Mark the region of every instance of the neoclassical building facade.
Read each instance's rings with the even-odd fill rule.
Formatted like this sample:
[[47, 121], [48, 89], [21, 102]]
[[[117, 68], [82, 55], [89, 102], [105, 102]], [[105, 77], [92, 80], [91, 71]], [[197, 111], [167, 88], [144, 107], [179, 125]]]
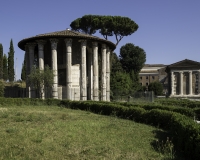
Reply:
[[[52, 88], [42, 93], [42, 98], [68, 99], [69, 100], [81, 100], [110, 101], [110, 53], [116, 48], [115, 44], [107, 40], [98, 37], [80, 33], [67, 29], [65, 30], [56, 32], [41, 34], [28, 38], [21, 40], [18, 44], [19, 48], [25, 51], [26, 65], [26, 71], [27, 75], [30, 74], [31, 69], [34, 65], [38, 66], [42, 70], [44, 70], [44, 66], [47, 65], [53, 70], [54, 74], [54, 82]], [[31, 98], [35, 98], [35, 92], [33, 87], [27, 85], [26, 89], [27, 91], [27, 97]]]
[[187, 59], [180, 61], [167, 66], [166, 69], [166, 71], [168, 75], [168, 95], [171, 97], [190, 98], [200, 98], [200, 63], [198, 62]]
[[157, 64], [145, 64], [145, 66], [144, 66], [139, 74], [140, 78], [140, 82], [142, 86], [144, 86], [148, 87], [149, 84], [155, 81], [160, 81], [163, 86], [163, 94], [170, 97], [181, 98], [200, 98], [200, 62], [193, 61], [188, 59], [183, 60], [169, 65]]

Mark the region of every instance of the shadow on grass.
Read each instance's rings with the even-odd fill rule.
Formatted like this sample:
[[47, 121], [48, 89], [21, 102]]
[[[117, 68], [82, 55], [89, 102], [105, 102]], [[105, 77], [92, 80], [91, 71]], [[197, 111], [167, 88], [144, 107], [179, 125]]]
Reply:
[[154, 150], [158, 152], [159, 154], [164, 155], [165, 158], [162, 160], [185, 160], [185, 159], [182, 155], [184, 154], [174, 145], [173, 140], [173, 136], [170, 132], [159, 130], [154, 130], [153, 132], [155, 136], [153, 136], [157, 139], [153, 141], [152, 140], [151, 144]]

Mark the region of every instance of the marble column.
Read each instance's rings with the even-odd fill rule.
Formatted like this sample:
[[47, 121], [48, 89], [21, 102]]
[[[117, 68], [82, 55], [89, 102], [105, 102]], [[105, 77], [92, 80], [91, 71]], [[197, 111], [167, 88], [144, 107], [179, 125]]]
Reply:
[[192, 71], [189, 71], [189, 95], [190, 95], [194, 94], [192, 92]]
[[81, 69], [80, 73], [81, 71], [80, 78], [80, 100], [87, 100], [87, 82], [86, 67], [86, 47], [87, 41], [85, 40], [81, 40]]
[[31, 97], [30, 91], [30, 87], [28, 83], [28, 76], [30, 73], [30, 69], [29, 54], [29, 49], [28, 45], [25, 45], [25, 53], [26, 67], [26, 96], [27, 98], [31, 98], [30, 95]]
[[183, 71], [181, 71], [179, 72], [180, 78], [180, 83], [179, 88], [180, 86], [179, 91], [180, 89], [179, 94], [179, 95], [183, 95]]
[[88, 54], [88, 100], [93, 100], [93, 53], [90, 51]]
[[98, 101], [99, 101], [99, 74], [98, 59], [98, 43], [96, 42], [91, 43], [93, 44], [93, 100]]
[[65, 39], [66, 47], [66, 87], [67, 91], [66, 89], [67, 98], [68, 100], [72, 100], [71, 89], [72, 85], [71, 87], [72, 83], [72, 75], [71, 71], [72, 59], [72, 39]]
[[107, 47], [106, 60], [106, 101], [110, 101], [110, 51], [109, 47]]
[[58, 99], [58, 78], [57, 63], [57, 46], [58, 40], [56, 39], [50, 39], [51, 44], [51, 48], [52, 62], [52, 68], [54, 75], [54, 77], [52, 89], [52, 98], [57, 99]]
[[174, 93], [174, 72], [171, 72], [171, 94], [173, 97]]
[[[34, 66], [34, 51], [36, 44], [37, 43], [27, 43], [29, 49], [28, 53], [29, 51], [29, 60], [30, 74], [31, 72], [31, 71]], [[30, 85], [30, 90], [29, 94], [30, 92], [29, 97], [32, 98], [36, 98], [36, 95], [35, 90], [33, 85]]]
[[[39, 61], [39, 69], [42, 71], [44, 71], [44, 44], [47, 42], [43, 40], [39, 40], [37, 41], [38, 47]], [[40, 94], [42, 95], [40, 95], [42, 99], [45, 99], [45, 92], [44, 88], [45, 90], [44, 84], [41, 88]]]
[[106, 101], [106, 45], [104, 44], [102, 44], [102, 52], [101, 50], [102, 54], [102, 66], [101, 81], [101, 99], [102, 101]]

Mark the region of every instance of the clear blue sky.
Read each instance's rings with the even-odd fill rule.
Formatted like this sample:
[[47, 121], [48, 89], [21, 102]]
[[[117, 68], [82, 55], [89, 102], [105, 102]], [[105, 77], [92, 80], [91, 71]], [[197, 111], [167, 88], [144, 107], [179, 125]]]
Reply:
[[132, 43], [144, 49], [147, 57], [146, 63], [151, 64], [170, 64], [187, 58], [196, 61], [200, 61], [200, 0], [122, 0], [44, 0], [0, 0], [0, 43], [2, 43], [4, 49], [4, 53], [7, 54], [9, 50], [10, 40], [13, 39], [15, 54], [15, 68], [17, 65], [17, 79], [20, 79], [21, 75], [21, 68], [24, 56], [24, 51], [20, 50], [17, 45], [20, 40], [39, 34], [63, 30], [70, 27], [70, 23], [75, 19], [87, 14], [122, 16], [128, 17], [135, 21], [139, 25], [139, 29], [133, 34], [122, 39], [115, 51], [118, 55], [121, 46], [127, 43]]

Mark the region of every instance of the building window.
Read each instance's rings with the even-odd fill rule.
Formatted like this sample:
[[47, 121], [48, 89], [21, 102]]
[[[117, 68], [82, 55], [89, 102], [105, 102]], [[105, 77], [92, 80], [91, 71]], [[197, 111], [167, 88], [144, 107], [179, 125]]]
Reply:
[[148, 83], [146, 83], [146, 86], [148, 86]]
[[152, 77], [153, 81], [155, 77], [153, 75]]
[[140, 78], [142, 81], [142, 76]]
[[141, 85], [142, 87], [142, 83], [140, 83]]
[[148, 79], [148, 76], [146, 76], [146, 79]]

